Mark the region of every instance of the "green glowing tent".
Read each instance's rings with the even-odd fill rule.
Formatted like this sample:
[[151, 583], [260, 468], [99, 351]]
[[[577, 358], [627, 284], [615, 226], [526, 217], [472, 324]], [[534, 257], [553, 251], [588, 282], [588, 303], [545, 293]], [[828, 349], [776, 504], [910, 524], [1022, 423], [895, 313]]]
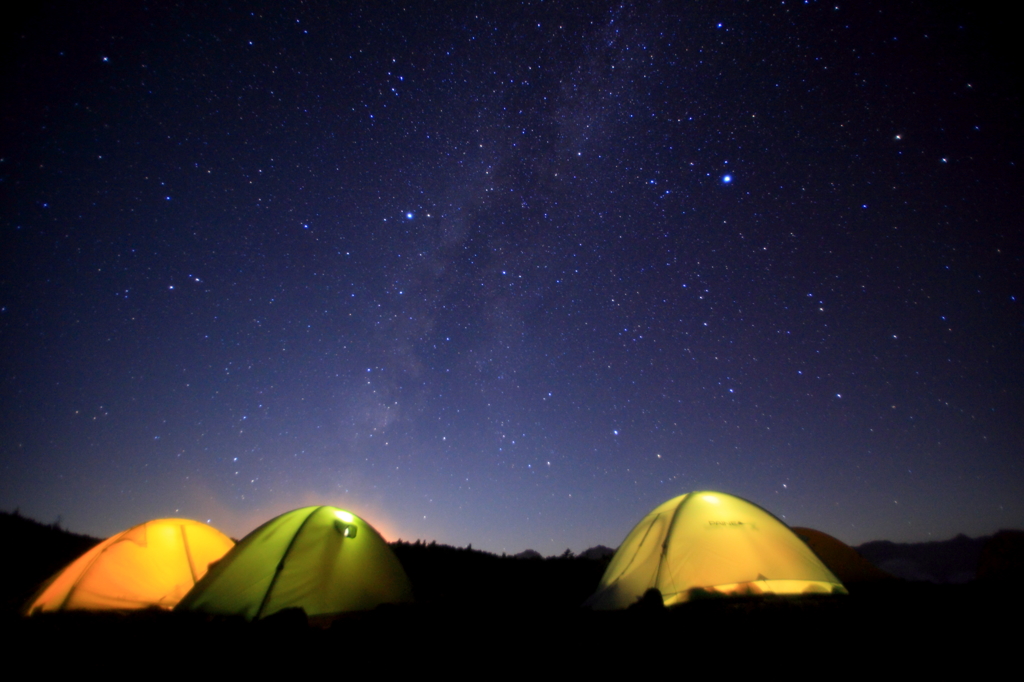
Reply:
[[380, 604], [412, 601], [411, 585], [401, 565], [382, 537], [365, 521], [348, 512], [329, 506], [299, 508], [275, 518], [248, 534], [210, 570], [181, 601], [175, 609], [221, 615], [240, 615], [249, 620], [260, 619], [286, 608], [300, 607], [310, 616], [372, 609]]
[[760, 507], [740, 498], [718, 492], [694, 492], [674, 498], [657, 507], [632, 529], [616, 552], [595, 592], [584, 605], [597, 609], [620, 609], [635, 604], [651, 587], [659, 590], [666, 606], [685, 602], [696, 597], [718, 595], [846, 593], [841, 583], [805, 544], [785, 524]]

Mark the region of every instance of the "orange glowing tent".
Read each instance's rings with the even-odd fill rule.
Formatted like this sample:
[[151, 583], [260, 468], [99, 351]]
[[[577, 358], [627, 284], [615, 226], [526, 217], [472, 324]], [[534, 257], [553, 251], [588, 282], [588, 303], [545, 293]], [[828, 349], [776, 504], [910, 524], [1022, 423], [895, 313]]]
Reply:
[[217, 561], [233, 547], [234, 542], [218, 530], [200, 522], [183, 519], [160, 519], [147, 522], [117, 534], [95, 546], [51, 578], [30, 602], [25, 611], [28, 616], [42, 612], [69, 610], [133, 610], [154, 607], [171, 610], [207, 571], [210, 564]]

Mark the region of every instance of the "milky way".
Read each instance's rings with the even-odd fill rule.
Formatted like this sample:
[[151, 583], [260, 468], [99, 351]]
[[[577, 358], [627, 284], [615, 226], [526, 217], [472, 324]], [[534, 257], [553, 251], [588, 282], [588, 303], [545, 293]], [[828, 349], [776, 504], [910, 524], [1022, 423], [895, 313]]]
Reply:
[[10, 28], [3, 86], [0, 214], [2, 218], [0, 507], [101, 536], [161, 515], [198, 518], [239, 536], [275, 514], [312, 502], [351, 508], [388, 534], [515, 553], [529, 546], [547, 554], [617, 542], [652, 507], [687, 490], [716, 489], [749, 498], [792, 524], [820, 528], [847, 541], [939, 539], [1023, 524], [1020, 87], [1005, 63], [1008, 40], [986, 15], [954, 5], [867, 3], [524, 3], [204, 5], [200, 8], [110, 3], [41, 6]]

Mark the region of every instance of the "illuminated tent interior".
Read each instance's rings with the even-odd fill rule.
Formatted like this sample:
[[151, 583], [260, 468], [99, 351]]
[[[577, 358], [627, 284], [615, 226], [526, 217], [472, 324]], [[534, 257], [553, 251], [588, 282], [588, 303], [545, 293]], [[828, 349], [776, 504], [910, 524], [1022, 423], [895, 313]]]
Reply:
[[625, 608], [635, 603], [651, 588], [659, 590], [666, 607], [708, 595], [732, 595], [830, 593], [846, 593], [839, 580], [787, 526], [767, 511], [741, 498], [717, 492], [692, 492], [669, 500], [651, 511], [627, 536], [614, 555], [595, 592], [584, 605], [600, 610]]
[[249, 620], [262, 618], [286, 608], [300, 607], [310, 616], [372, 609], [380, 604], [412, 601], [411, 585], [401, 565], [382, 537], [365, 521], [345, 511], [329, 506], [300, 508], [274, 518], [249, 534], [210, 571], [180, 603], [176, 609], [213, 614], [242, 616]]
[[230, 538], [206, 524], [186, 519], [159, 519], [144, 523], [115, 535], [95, 546], [52, 577], [29, 603], [26, 614], [66, 610], [133, 610], [154, 607], [172, 609], [207, 571], [210, 563], [219, 560], [234, 544]]

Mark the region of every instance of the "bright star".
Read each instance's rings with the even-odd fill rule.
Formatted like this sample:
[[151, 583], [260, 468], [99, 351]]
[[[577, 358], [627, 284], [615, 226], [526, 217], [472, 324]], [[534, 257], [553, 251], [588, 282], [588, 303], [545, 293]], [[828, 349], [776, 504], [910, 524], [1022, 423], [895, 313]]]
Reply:
[[731, 175], [724, 175], [722, 178], [722, 182], [726, 184], [731, 183], [732, 179]]
[[406, 218], [410, 220], [414, 218], [414, 214], [411, 212], [407, 212], [405, 215]]

